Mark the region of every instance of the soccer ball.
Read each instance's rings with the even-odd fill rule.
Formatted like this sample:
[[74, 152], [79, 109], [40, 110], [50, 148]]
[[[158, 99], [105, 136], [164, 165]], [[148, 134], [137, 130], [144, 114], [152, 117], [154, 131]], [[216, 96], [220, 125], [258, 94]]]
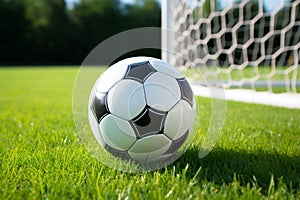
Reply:
[[159, 59], [148, 57], [133, 57], [121, 61], [109, 67], [96, 81], [90, 95], [88, 111], [89, 121], [92, 131], [99, 144], [112, 155], [122, 159], [138, 162], [144, 162], [161, 161], [175, 154], [185, 142], [193, 126], [196, 112], [196, 104], [190, 85], [184, 76], [173, 66]]

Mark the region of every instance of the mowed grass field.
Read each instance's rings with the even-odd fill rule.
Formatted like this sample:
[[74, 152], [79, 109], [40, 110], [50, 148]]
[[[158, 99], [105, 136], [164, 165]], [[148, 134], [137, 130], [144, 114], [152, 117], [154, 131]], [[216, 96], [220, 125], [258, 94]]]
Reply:
[[92, 157], [85, 148], [77, 135], [72, 115], [72, 96], [73, 84], [78, 68], [70, 67], [59, 67], [45, 68], [38, 67], [34, 68], [0, 68], [0, 199], [300, 199], [300, 110], [296, 110], [231, 102], [227, 102], [227, 115], [221, 137], [212, 152], [202, 159], [197, 158], [202, 140], [210, 121], [210, 99], [197, 98], [200, 109], [198, 113], [201, 117], [198, 134], [193, 144], [183, 156], [171, 165], [157, 171], [138, 174], [125, 173], [107, 167]]

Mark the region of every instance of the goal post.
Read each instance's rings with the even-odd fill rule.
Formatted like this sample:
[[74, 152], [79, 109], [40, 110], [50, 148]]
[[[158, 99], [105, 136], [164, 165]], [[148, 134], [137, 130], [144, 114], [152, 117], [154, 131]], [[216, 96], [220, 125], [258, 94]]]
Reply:
[[[226, 99], [296, 108], [300, 108], [300, 0], [281, 0], [279, 4], [271, 0], [162, 0], [162, 59], [180, 68], [189, 77], [196, 95], [209, 96], [205, 88], [208, 84], [225, 89]], [[221, 78], [222, 82], [216, 81], [216, 77]], [[190, 70], [193, 68], [198, 70]]]

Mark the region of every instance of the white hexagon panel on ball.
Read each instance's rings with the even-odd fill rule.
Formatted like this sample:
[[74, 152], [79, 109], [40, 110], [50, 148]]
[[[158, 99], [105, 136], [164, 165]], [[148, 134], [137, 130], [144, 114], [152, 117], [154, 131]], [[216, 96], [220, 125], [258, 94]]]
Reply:
[[167, 136], [173, 140], [175, 140], [181, 137], [186, 132], [191, 128], [191, 123], [194, 122], [194, 108], [190, 106], [188, 102], [184, 100], [180, 100], [168, 113], [165, 123], [164, 132]]
[[146, 105], [144, 90], [143, 86], [140, 82], [133, 80], [127, 79], [123, 79], [114, 86], [108, 93], [107, 101], [108, 107], [111, 113], [121, 118], [128, 120], [130, 120], [136, 117], [139, 113], [143, 111], [143, 110]]
[[175, 78], [169, 76], [162, 73], [157, 72], [153, 74], [145, 81], [144, 85], [147, 105], [158, 110], [164, 111], [168, 111], [179, 101], [181, 97], [181, 93], [180, 88]]

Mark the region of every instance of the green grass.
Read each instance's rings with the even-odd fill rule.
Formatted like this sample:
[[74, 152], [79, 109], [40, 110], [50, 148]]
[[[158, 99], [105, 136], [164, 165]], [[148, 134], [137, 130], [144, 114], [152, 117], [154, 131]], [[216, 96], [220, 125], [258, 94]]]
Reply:
[[199, 134], [193, 144], [179, 160], [164, 169], [152, 172], [137, 174], [124, 173], [105, 166], [92, 157], [81, 143], [77, 135], [72, 116], [72, 89], [77, 68], [1, 68], [0, 73], [0, 199], [128, 199], [183, 199], [300, 199], [300, 110], [295, 110], [231, 102], [227, 102], [227, 115], [224, 127], [219, 141], [211, 153], [202, 160], [197, 156], [203, 136], [208, 127], [210, 116], [210, 100], [203, 98], [199, 98], [201, 122], [199, 126]]

